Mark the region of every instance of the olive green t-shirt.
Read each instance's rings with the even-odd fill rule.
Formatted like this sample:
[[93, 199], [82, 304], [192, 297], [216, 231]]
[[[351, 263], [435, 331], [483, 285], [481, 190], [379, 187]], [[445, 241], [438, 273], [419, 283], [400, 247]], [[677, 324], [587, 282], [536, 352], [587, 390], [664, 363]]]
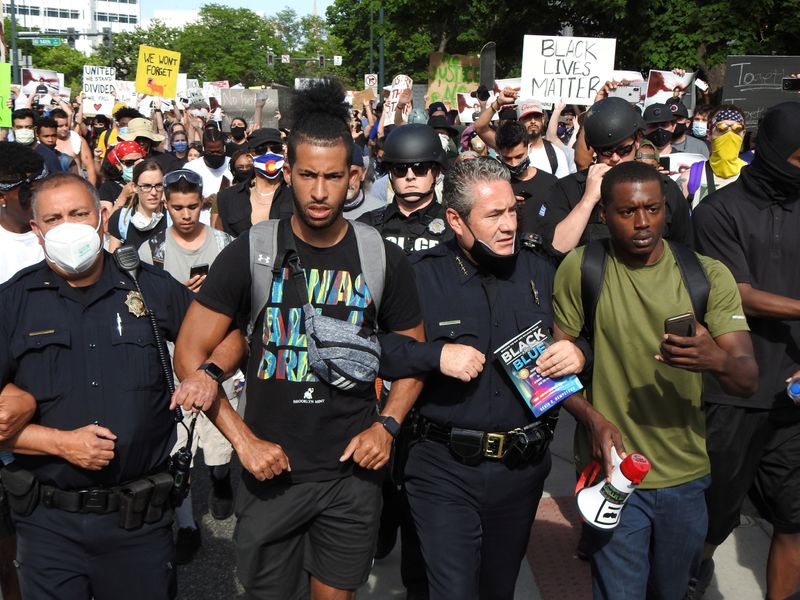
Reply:
[[[663, 336], [665, 319], [692, 311], [691, 301], [668, 243], [665, 242], [665, 251], [657, 262], [649, 266], [632, 268], [617, 260], [612, 249], [608, 256], [602, 289], [597, 303], [594, 330], [594, 362], [592, 383], [587, 387], [587, 400], [622, 432], [626, 451], [643, 453], [652, 462], [652, 469], [640, 487], [650, 489], [678, 485], [708, 474], [710, 469], [705, 446], [705, 418], [701, 402], [702, 375], [666, 365], [654, 359]], [[705, 320], [712, 337], [748, 329], [737, 286], [729, 270], [720, 262], [703, 256], [699, 257], [711, 285]], [[581, 265], [584, 247], [571, 251], [556, 273], [554, 289], [554, 314], [557, 325], [570, 336], [578, 336], [585, 322], [581, 297]], [[575, 439], [576, 466], [581, 470], [591, 458], [590, 440], [583, 426], [579, 424]]]

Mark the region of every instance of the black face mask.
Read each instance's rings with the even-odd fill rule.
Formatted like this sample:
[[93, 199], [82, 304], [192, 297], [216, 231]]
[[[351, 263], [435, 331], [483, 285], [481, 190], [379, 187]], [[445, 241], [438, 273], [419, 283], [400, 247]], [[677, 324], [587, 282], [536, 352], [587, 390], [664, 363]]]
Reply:
[[220, 168], [224, 164], [225, 160], [225, 155], [211, 154], [207, 154], [203, 156], [204, 163], [210, 168], [215, 169]]
[[251, 167], [246, 169], [235, 169], [233, 173], [235, 183], [236, 182], [242, 182], [248, 180], [253, 177], [255, 173], [255, 168]]
[[466, 222], [467, 221], [463, 221], [468, 230], [472, 233], [474, 240], [472, 247], [469, 250], [470, 255], [477, 265], [486, 271], [494, 275], [502, 278], [506, 278], [512, 274], [515, 267], [517, 258], [520, 250], [520, 246], [515, 236], [514, 251], [509, 255], [500, 255], [494, 252], [488, 244], [479, 240]]
[[235, 140], [240, 141], [245, 138], [245, 127], [231, 127], [231, 135]]
[[653, 143], [659, 149], [664, 147], [671, 141], [672, 137], [672, 132], [663, 128], [659, 128], [654, 131], [644, 136]]
[[530, 165], [530, 158], [528, 155], [525, 159], [515, 166], [511, 167], [508, 163], [502, 162], [509, 170], [513, 178], [518, 178], [526, 172]]
[[686, 132], [687, 128], [686, 124], [682, 123], [678, 123], [672, 135], [672, 140], [676, 140], [682, 137]]

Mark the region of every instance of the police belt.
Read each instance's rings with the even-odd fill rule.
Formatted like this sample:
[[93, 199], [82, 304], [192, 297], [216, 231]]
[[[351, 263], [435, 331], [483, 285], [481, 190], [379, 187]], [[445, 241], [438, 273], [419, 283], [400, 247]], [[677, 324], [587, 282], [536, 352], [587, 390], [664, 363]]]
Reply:
[[487, 432], [440, 425], [420, 415], [415, 438], [434, 441], [446, 445], [459, 462], [469, 465], [475, 465], [485, 460], [503, 461], [508, 467], [514, 467], [524, 462], [534, 462], [543, 455], [552, 440], [555, 420], [540, 420], [521, 428], [516, 428], [507, 432]]

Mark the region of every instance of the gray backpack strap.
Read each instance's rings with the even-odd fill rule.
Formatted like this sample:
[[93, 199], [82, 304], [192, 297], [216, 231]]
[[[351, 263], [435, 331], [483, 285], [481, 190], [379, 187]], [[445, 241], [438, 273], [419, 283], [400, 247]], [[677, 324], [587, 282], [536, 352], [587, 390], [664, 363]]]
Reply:
[[380, 312], [380, 305], [385, 284], [386, 260], [384, 241], [378, 230], [372, 226], [356, 221], [351, 221], [356, 237], [359, 256], [364, 279], [374, 302], [377, 316]]
[[251, 301], [250, 318], [247, 332], [249, 337], [252, 333], [257, 318], [268, 302], [271, 292], [274, 262], [277, 251], [278, 220], [266, 220], [258, 223], [250, 228], [248, 233], [249, 237], [251, 284]]

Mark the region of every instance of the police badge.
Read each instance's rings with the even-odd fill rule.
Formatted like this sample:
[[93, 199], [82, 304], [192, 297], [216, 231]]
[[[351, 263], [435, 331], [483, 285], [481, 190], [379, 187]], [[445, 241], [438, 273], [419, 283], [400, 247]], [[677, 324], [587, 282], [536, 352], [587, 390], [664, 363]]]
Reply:
[[146, 315], [146, 310], [143, 299], [139, 292], [135, 291], [130, 291], [126, 298], [125, 303], [130, 313], [136, 317], [142, 317]]
[[436, 235], [440, 235], [445, 232], [446, 228], [444, 221], [440, 218], [436, 218], [431, 221], [428, 227], [428, 229], [432, 234]]

